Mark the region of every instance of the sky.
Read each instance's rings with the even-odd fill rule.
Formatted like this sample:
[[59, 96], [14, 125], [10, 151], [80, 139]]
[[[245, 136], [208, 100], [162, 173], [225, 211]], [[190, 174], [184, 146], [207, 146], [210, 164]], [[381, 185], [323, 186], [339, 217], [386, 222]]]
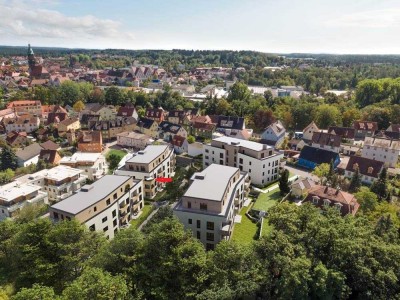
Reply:
[[0, 0], [0, 45], [26, 46], [30, 42], [33, 47], [42, 46], [79, 48], [158, 49], [252, 50], [270, 53], [326, 53], [349, 54], [400, 54], [400, 0], [394, 0], [155, 0]]

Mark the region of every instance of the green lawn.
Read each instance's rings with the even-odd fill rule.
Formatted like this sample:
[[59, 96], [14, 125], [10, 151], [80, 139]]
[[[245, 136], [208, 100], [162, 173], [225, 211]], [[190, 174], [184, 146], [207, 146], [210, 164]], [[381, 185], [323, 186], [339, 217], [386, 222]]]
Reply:
[[247, 207], [243, 207], [240, 213], [242, 217], [241, 223], [236, 223], [235, 222], [232, 236], [232, 240], [241, 244], [248, 244], [252, 242], [253, 241], [258, 228], [256, 223], [253, 223], [245, 214], [247, 210]]
[[145, 203], [144, 207], [143, 207], [141, 215], [140, 214], [139, 218], [131, 220], [130, 223], [130, 224], [136, 228], [138, 228], [143, 222], [151, 213], [154, 209], [154, 206], [151, 204], [147, 204]]
[[120, 157], [121, 160], [127, 153], [125, 151], [121, 150], [113, 149], [111, 149], [107, 152], [106, 157], [107, 158], [112, 154], [114, 154]]
[[260, 193], [253, 207], [253, 209], [261, 211], [261, 210], [266, 211], [267, 211], [272, 207], [276, 205], [282, 198], [280, 194], [280, 190], [281, 189], [277, 188], [267, 193]]
[[268, 223], [268, 219], [266, 218], [264, 218], [263, 223], [262, 232], [262, 236], [266, 236], [270, 234], [273, 228], [273, 226]]

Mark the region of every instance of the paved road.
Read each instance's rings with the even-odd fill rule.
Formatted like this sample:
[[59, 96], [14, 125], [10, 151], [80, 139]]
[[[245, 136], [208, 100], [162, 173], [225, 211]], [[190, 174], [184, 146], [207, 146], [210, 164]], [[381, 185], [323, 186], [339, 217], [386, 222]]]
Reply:
[[294, 168], [295, 167], [285, 165], [284, 168], [288, 170], [293, 174], [297, 175], [304, 178], [310, 178], [317, 182], [319, 181], [319, 178], [311, 173], [305, 170]]

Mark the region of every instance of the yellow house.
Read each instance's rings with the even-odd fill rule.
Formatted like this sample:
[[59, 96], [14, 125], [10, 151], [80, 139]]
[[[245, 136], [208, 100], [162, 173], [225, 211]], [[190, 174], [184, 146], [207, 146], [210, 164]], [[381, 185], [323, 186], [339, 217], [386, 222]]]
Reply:
[[136, 130], [153, 138], [157, 138], [158, 134], [158, 129], [159, 123], [156, 121], [151, 119], [145, 118], [141, 118], [137, 124], [136, 125]]
[[65, 133], [70, 130], [77, 130], [81, 127], [79, 119], [75, 118], [69, 118], [71, 119], [66, 119], [60, 122], [57, 126], [59, 134], [61, 134]]

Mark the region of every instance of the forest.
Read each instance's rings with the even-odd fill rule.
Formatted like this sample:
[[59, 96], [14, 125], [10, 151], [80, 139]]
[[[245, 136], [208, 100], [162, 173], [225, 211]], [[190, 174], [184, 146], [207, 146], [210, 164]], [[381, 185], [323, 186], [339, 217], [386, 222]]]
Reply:
[[204, 299], [298, 299], [397, 299], [400, 295], [400, 251], [398, 223], [387, 214], [378, 215], [369, 213], [365, 206], [361, 208], [364, 212], [355, 217], [351, 216], [343, 217], [333, 209], [322, 212], [309, 204], [298, 207], [287, 202], [272, 208], [268, 219], [273, 229], [270, 234], [248, 245], [244, 245], [233, 242], [222, 242], [212, 251], [205, 251], [204, 246], [173, 217], [171, 209], [167, 207], [159, 210], [153, 219], [140, 232], [132, 227], [119, 232], [113, 240], [107, 241], [99, 233], [93, 232], [73, 221], [64, 221], [54, 224], [47, 219], [29, 219], [30, 214], [25, 214], [15, 221], [0, 222], [0, 258], [1, 290], [0, 297], [20, 300], [35, 299]]

